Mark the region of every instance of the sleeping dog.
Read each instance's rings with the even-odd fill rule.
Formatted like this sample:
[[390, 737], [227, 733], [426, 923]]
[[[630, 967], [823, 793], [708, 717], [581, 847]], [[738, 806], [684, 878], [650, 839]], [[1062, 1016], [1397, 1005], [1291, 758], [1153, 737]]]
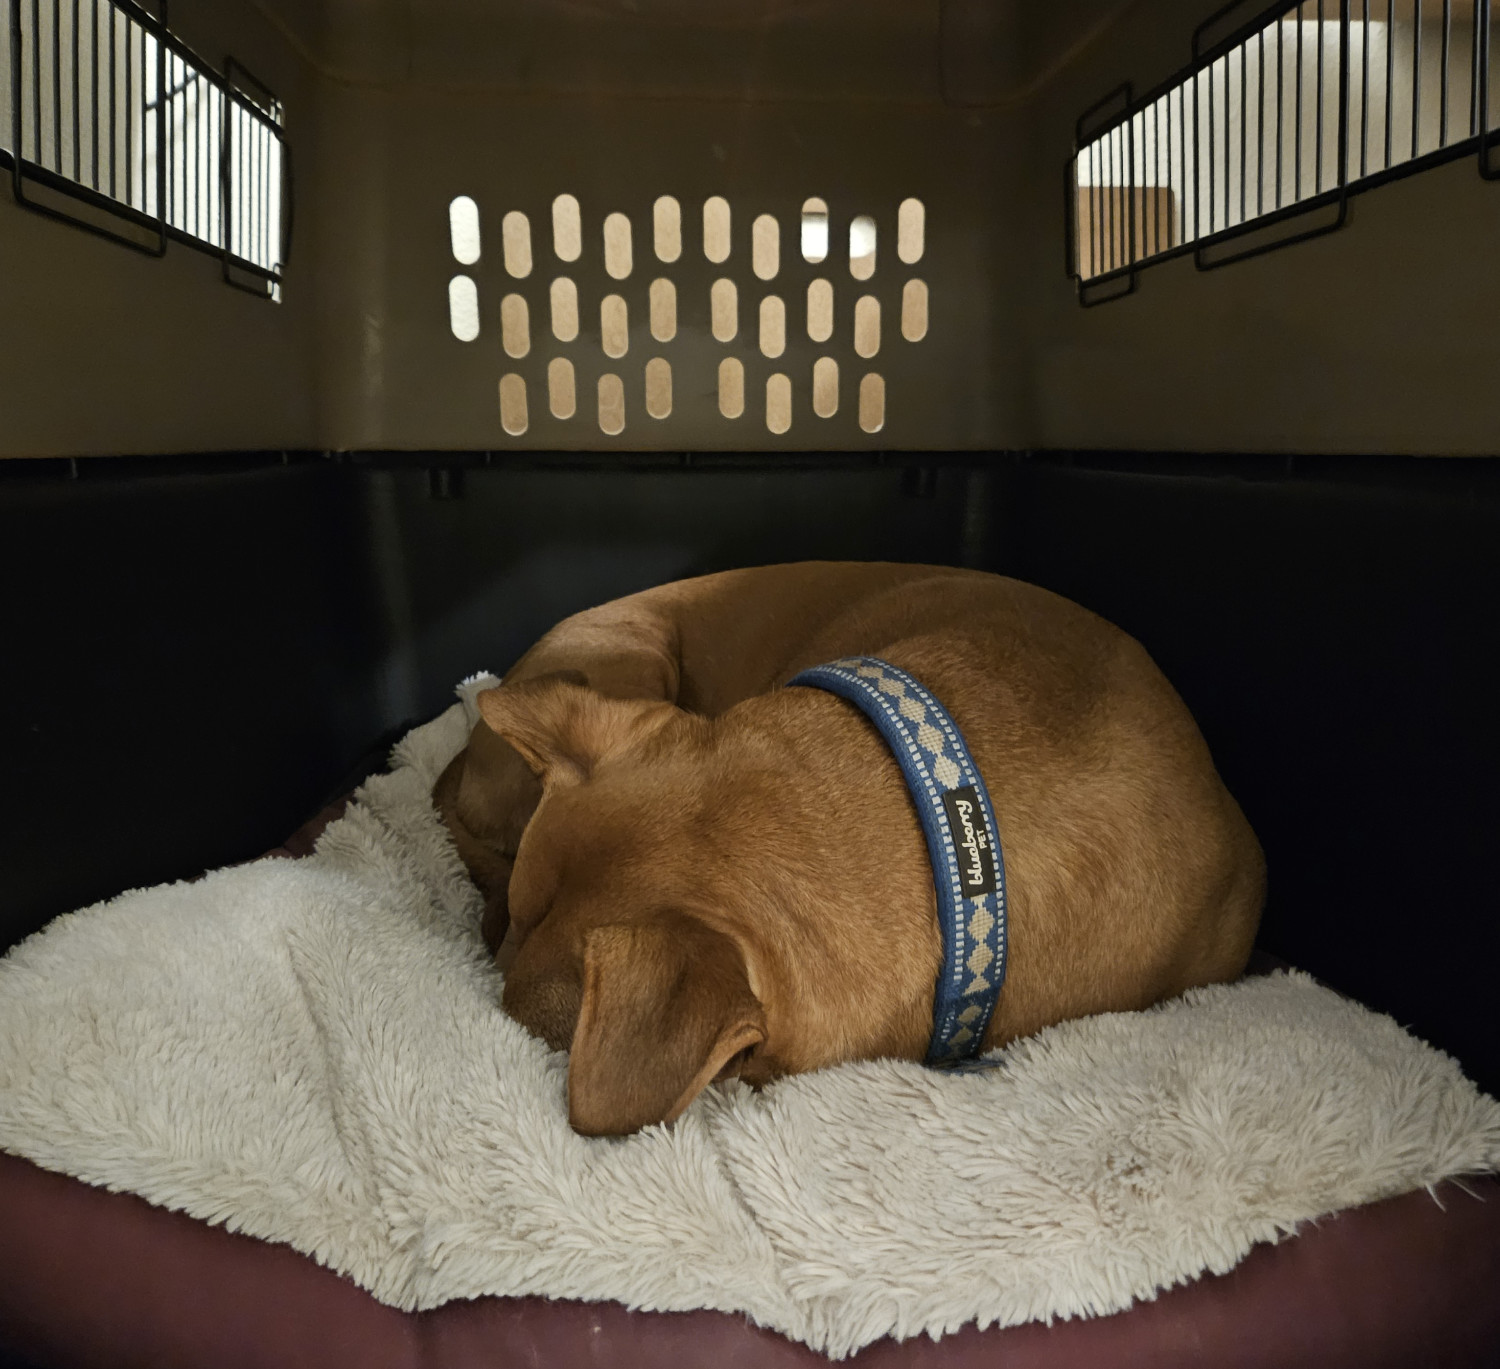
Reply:
[[1003, 860], [1009, 951], [1005, 981], [975, 1047], [987, 1050], [1066, 1018], [1143, 1007], [1193, 986], [1236, 978], [1248, 959], [1263, 902], [1264, 864], [1255, 835], [1221, 781], [1189, 712], [1141, 646], [1119, 630], [1055, 593], [987, 573], [894, 564], [806, 563], [727, 572], [661, 586], [570, 617], [542, 638], [478, 704], [483, 720], [435, 786], [434, 801], [485, 900], [484, 935], [505, 973], [504, 1010], [555, 1048], [569, 1050], [568, 1117], [581, 1134], [619, 1134], [677, 1117], [710, 1081], [735, 1075], [753, 1084], [854, 1059], [928, 1057], [947, 937], [924, 823], [893, 746], [846, 696], [788, 682], [811, 666], [873, 656], [920, 682], [950, 715], [987, 790]]

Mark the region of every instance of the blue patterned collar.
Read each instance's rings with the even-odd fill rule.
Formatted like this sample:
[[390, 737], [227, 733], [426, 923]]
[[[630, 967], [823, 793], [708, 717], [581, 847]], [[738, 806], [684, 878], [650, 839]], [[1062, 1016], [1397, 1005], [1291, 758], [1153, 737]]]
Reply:
[[998, 830], [986, 787], [959, 729], [940, 702], [909, 674], [877, 657], [846, 658], [798, 673], [787, 685], [826, 689], [855, 704], [873, 721], [898, 761], [925, 833], [933, 871], [944, 944], [944, 962], [935, 995], [933, 1032], [926, 1057], [929, 1065], [956, 1065], [976, 1053], [998, 1002], [1007, 961], [1007, 905], [1005, 871]]

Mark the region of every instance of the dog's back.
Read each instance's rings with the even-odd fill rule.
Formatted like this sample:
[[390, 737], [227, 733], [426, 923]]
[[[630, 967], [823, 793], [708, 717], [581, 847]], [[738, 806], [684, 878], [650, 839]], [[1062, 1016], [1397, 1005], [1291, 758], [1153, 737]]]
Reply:
[[[943, 702], [968, 741], [994, 803], [1010, 881], [1011, 955], [1006, 987], [985, 1041], [991, 1047], [1063, 1018], [1146, 1006], [1190, 987], [1237, 978], [1249, 958], [1264, 901], [1264, 861], [1253, 831], [1216, 772], [1210, 753], [1186, 706], [1141, 646], [1118, 628], [1059, 595], [1010, 578], [942, 568], [900, 567], [907, 575], [874, 583], [811, 633], [778, 668], [778, 683], [809, 666], [848, 655], [877, 655], [910, 672]], [[891, 763], [884, 779], [905, 804], [904, 783]]]

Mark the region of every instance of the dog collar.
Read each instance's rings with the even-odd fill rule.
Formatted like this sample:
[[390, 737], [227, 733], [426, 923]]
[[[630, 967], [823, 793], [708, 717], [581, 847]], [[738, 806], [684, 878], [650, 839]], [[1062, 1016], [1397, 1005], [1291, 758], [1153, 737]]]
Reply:
[[1007, 902], [1004, 865], [998, 829], [984, 782], [958, 727], [937, 699], [909, 674], [882, 659], [855, 656], [808, 669], [788, 681], [788, 686], [816, 687], [837, 694], [860, 708], [877, 727], [899, 764], [923, 828], [932, 865], [944, 945], [944, 963], [935, 994], [934, 1026], [927, 1056], [928, 1065], [955, 1064], [976, 1053], [997, 1004], [1007, 968]]

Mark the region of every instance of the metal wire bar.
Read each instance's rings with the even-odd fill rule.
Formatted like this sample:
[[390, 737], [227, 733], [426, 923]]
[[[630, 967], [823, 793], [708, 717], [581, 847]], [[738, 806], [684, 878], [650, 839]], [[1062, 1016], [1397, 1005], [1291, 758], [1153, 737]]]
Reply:
[[1240, 52], [1240, 222], [1246, 221], [1247, 213], [1246, 199], [1247, 187], [1248, 112], [1247, 45], [1241, 45]]
[[1091, 274], [1097, 275], [1103, 271], [1102, 202], [1099, 176], [1101, 156], [1098, 143], [1091, 145], [1091, 213], [1090, 217], [1091, 235], [1091, 263], [1093, 267]]
[[1179, 242], [1180, 197], [1176, 189], [1178, 182], [1175, 168], [1173, 138], [1174, 119], [1172, 105], [1172, 93], [1168, 90], [1161, 99], [1165, 168], [1163, 182], [1166, 188], [1167, 213], [1166, 218], [1166, 243], [1163, 250], [1170, 251]]
[[1490, 160], [1490, 151], [1494, 147], [1489, 112], [1490, 90], [1490, 55], [1493, 21], [1490, 0], [1479, 0], [1480, 19], [1476, 21], [1476, 67], [1478, 75], [1477, 118], [1478, 165], [1481, 178], [1488, 180], [1500, 179], [1500, 166], [1493, 165]]
[[197, 236], [211, 243], [215, 242], [211, 200], [208, 190], [211, 180], [212, 169], [210, 149], [213, 137], [213, 109], [212, 88], [199, 71], [195, 81], [195, 174], [197, 185], [197, 212], [195, 219]]
[[1198, 74], [1195, 70], [1192, 78], [1193, 94], [1193, 119], [1192, 123], [1193, 139], [1192, 171], [1193, 177], [1193, 230], [1191, 236], [1195, 239], [1199, 236], [1201, 228], [1201, 194], [1199, 144], [1200, 104], [1198, 88]]
[[[1160, 249], [1159, 235], [1160, 223], [1160, 214], [1158, 198], [1154, 190], [1145, 192], [1142, 205], [1143, 251], [1149, 255]], [[1157, 137], [1157, 107], [1153, 104], [1150, 108], [1150, 114], [1152, 135], [1148, 141], [1145, 136], [1145, 111], [1140, 119], [1142, 148], [1149, 145], [1151, 154], [1151, 176], [1142, 184], [1154, 188], [1158, 182], [1160, 149]]]
[[78, 181], [82, 180], [81, 114], [79, 64], [79, 32], [80, 0], [73, 0], [71, 33], [72, 61], [71, 69], [72, 77], [73, 178]]
[[[1151, 183], [1153, 187], [1161, 185], [1161, 103], [1158, 99], [1151, 107]], [[1153, 189], [1152, 194], [1152, 225], [1151, 244], [1152, 256], [1167, 249], [1161, 229], [1161, 190]]]
[[194, 68], [178, 54], [179, 80], [175, 81], [170, 110], [170, 126], [173, 145], [173, 163], [180, 185], [180, 209], [174, 199], [174, 210], [180, 228], [197, 236], [199, 188], [198, 179], [198, 150], [199, 132], [197, 124], [199, 113], [196, 97], [197, 74]]
[[1264, 211], [1265, 112], [1265, 60], [1264, 27], [1257, 34], [1258, 55], [1257, 60], [1257, 132], [1256, 136], [1257, 158], [1256, 186], [1257, 190], [1257, 217]]
[[40, 0], [33, 0], [32, 10], [33, 20], [31, 35], [31, 47], [33, 62], [32, 90], [34, 119], [33, 127], [34, 131], [34, 159], [39, 165], [42, 160], [41, 68], [40, 47], [41, 26], [40, 21]]
[[109, 21], [109, 156], [110, 196], [117, 196], [116, 148], [117, 141], [116, 120], [117, 96], [117, 36], [116, 13], [112, 7], [108, 8]]
[[[167, 68], [167, 89], [157, 92], [155, 107], [159, 112], [159, 117], [166, 114], [166, 216], [169, 222], [179, 223], [178, 206], [178, 196], [180, 176], [178, 169], [178, 142], [176, 134], [175, 105], [177, 81], [176, 58], [174, 54]], [[147, 109], [153, 107], [148, 101]]]
[[1111, 132], [1108, 150], [1107, 182], [1109, 189], [1105, 199], [1107, 255], [1108, 269], [1114, 269], [1122, 264], [1117, 243], [1123, 235], [1119, 232], [1119, 188], [1116, 175], [1116, 169], [1118, 154], [1119, 132], [1117, 128]]
[[1385, 166], [1388, 170], [1392, 164], [1392, 143], [1393, 133], [1395, 49], [1395, 0], [1388, 0], [1387, 8], [1385, 107]]
[[1283, 127], [1285, 102], [1284, 97], [1284, 59], [1285, 45], [1280, 25], [1278, 22], [1276, 49], [1277, 53], [1276, 184], [1275, 206], [1278, 211], [1282, 206], [1283, 155], [1284, 135]]
[[1215, 72], [1211, 66], [1208, 70], [1207, 93], [1208, 156], [1208, 215], [1209, 233], [1213, 232], [1216, 224], [1216, 166], [1215, 162], [1216, 142], [1216, 128], [1214, 98]]
[[199, 209], [198, 236], [211, 243], [218, 242], [212, 208], [214, 201], [209, 191], [212, 181], [213, 124], [215, 105], [213, 86], [200, 73], [196, 87], [197, 114], [195, 122], [199, 142], [198, 179]]
[[1302, 199], [1302, 174], [1303, 90], [1303, 25], [1300, 6], [1296, 25], [1296, 93], [1294, 164], [1294, 202]]
[[1439, 146], [1444, 146], [1447, 142], [1450, 54], [1451, 50], [1451, 0], [1443, 0], [1442, 15], [1440, 93]]
[[1150, 108], [1151, 136], [1147, 137], [1147, 111], [1143, 110], [1133, 127], [1139, 128], [1139, 141], [1143, 163], [1149, 149], [1151, 164], [1149, 173], [1142, 177], [1141, 226], [1142, 232], [1140, 249], [1143, 256], [1149, 256], [1159, 249], [1160, 216], [1158, 198], [1153, 188], [1157, 184], [1160, 149], [1155, 137], [1156, 127], [1156, 109], [1154, 105]]
[[1414, 159], [1419, 155], [1419, 141], [1421, 94], [1422, 9], [1422, 0], [1414, 0], [1412, 76], [1412, 104], [1410, 156]]
[[1317, 57], [1314, 194], [1322, 190], [1322, 171], [1324, 83], [1324, 33], [1323, 12], [1324, 0], [1317, 0]]
[[1481, 58], [1481, 9], [1488, 7], [1489, 0], [1474, 0], [1471, 37], [1471, 72], [1469, 117], [1468, 128], [1471, 136], [1478, 133], [1479, 99], [1480, 88], [1479, 69]]
[[125, 154], [126, 160], [125, 175], [126, 185], [125, 202], [133, 207], [137, 206], [136, 189], [134, 129], [134, 108], [135, 104], [133, 43], [134, 27], [127, 22], [124, 30], [125, 104]]
[[1361, 104], [1360, 176], [1365, 176], [1367, 169], [1368, 138], [1369, 130], [1369, 69], [1370, 29], [1370, 0], [1363, 0], [1361, 39], [1362, 61]]
[[262, 178], [260, 129], [257, 124], [252, 123], [249, 128], [250, 136], [251, 174], [250, 178], [251, 194], [249, 198], [250, 224], [249, 257], [257, 262], [261, 259], [261, 246], [260, 242], [261, 224], [259, 187]]
[[91, 50], [90, 77], [93, 97], [90, 102], [92, 123], [91, 140], [92, 171], [91, 186], [97, 191], [99, 187], [99, 101], [98, 97], [99, 75], [99, 0], [89, 0], [91, 15]]
[[249, 222], [250, 196], [247, 192], [249, 188], [250, 153], [249, 142], [249, 121], [243, 110], [238, 110], [236, 122], [237, 146], [237, 161], [236, 202], [237, 208], [235, 254], [244, 259], [249, 259]]
[[53, 0], [51, 34], [52, 41], [53, 147], [54, 168], [59, 172], [63, 171], [62, 156], [62, 65], [61, 42], [61, 0]]
[[194, 204], [193, 227], [194, 235], [212, 242], [211, 228], [207, 221], [206, 207], [207, 199], [204, 188], [208, 175], [206, 150], [208, 141], [204, 130], [205, 112], [205, 83], [201, 72], [195, 72], [193, 91], [194, 112], [193, 121]]
[[270, 265], [269, 220], [265, 193], [268, 182], [270, 151], [264, 125], [258, 125], [260, 148], [260, 171], [258, 191], [255, 198], [256, 209], [260, 222], [260, 264]]
[[[1178, 241], [1173, 246], [1180, 246], [1186, 237], [1186, 133], [1183, 106], [1183, 89], [1179, 87], [1177, 92], [1178, 96], [1179, 159], [1180, 165], [1175, 183], [1183, 188], [1179, 195], [1180, 206], [1176, 228]], [[1171, 148], [1170, 144], [1173, 124], [1170, 114], [1170, 93], [1168, 97], [1169, 183], [1171, 179], [1170, 167], [1171, 161]]]

